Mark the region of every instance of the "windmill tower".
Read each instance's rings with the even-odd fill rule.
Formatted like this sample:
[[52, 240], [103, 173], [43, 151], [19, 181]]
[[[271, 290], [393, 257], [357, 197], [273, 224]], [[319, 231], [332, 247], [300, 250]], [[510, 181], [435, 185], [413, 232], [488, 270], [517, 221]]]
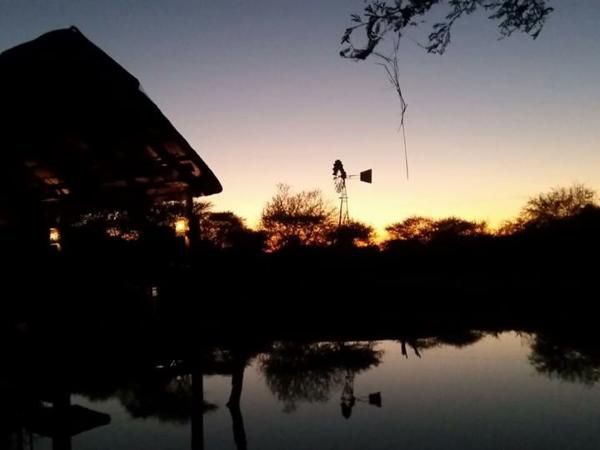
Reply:
[[[343, 163], [339, 159], [334, 162], [333, 169], [333, 175], [335, 190], [340, 195], [339, 200], [340, 198], [339, 216], [338, 227], [348, 224], [350, 221], [346, 180], [356, 178], [358, 175], [348, 175], [344, 168]], [[358, 176], [361, 182], [372, 183], [372, 169], [362, 171]]]

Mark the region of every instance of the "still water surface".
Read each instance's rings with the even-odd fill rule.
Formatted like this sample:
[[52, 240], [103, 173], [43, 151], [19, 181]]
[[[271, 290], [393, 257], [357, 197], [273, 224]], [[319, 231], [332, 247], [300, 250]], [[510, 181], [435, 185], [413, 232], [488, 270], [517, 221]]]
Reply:
[[[575, 367], [575, 374], [562, 371], [560, 360], [557, 370], [547, 369], [553, 364], [534, 352], [532, 336], [509, 332], [496, 335], [486, 335], [472, 343], [461, 342], [459, 346], [425, 340], [402, 344], [396, 341], [348, 344], [347, 355], [336, 359], [326, 343], [324, 359], [319, 360], [319, 344], [314, 344], [310, 354], [281, 346], [277, 351], [248, 356], [243, 374], [243, 387], [238, 415], [226, 406], [232, 387], [231, 375], [204, 375], [204, 401], [209, 404], [204, 415], [191, 419], [185, 412], [159, 411], [160, 407], [144, 412], [139, 396], [144, 393], [122, 389], [100, 400], [92, 400], [85, 393], [73, 395], [70, 402], [110, 415], [111, 423], [74, 436], [71, 447], [78, 450], [105, 449], [181, 450], [186, 449], [404, 449], [600, 449], [600, 390], [595, 383], [598, 367]], [[175, 375], [164, 388], [180, 400], [189, 390], [189, 377]], [[34, 435], [34, 448], [52, 449], [52, 439]], [[192, 425], [197, 433], [192, 445]]]

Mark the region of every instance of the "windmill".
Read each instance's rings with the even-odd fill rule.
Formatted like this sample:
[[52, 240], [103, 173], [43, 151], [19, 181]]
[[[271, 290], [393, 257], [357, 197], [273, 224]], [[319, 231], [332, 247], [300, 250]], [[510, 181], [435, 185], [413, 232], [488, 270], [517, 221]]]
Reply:
[[340, 195], [340, 202], [338, 227], [348, 224], [350, 222], [348, 202], [348, 197], [346, 184], [346, 180], [349, 179], [359, 178], [361, 182], [372, 183], [372, 169], [370, 169], [363, 171], [358, 175], [348, 175], [344, 168], [343, 163], [339, 159], [334, 162], [333, 169], [334, 184], [336, 192]]

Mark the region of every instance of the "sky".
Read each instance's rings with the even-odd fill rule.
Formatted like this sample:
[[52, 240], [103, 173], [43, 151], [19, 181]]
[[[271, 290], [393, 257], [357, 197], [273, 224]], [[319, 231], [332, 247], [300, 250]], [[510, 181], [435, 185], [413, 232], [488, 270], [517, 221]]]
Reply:
[[348, 185], [350, 217], [372, 224], [378, 229], [412, 215], [439, 217], [455, 215], [496, 225], [516, 215], [529, 197], [554, 187], [580, 182], [600, 191], [600, 2], [596, 0], [549, 0], [555, 10], [538, 40], [520, 34], [500, 41], [496, 24], [477, 13], [456, 24], [450, 46], [444, 55], [429, 55], [414, 42], [422, 42], [426, 29], [413, 29], [400, 46], [400, 76], [408, 107], [406, 121], [410, 177], [405, 176], [402, 136], [399, 132], [399, 103], [381, 68], [371, 61], [356, 63], [339, 57], [341, 35], [350, 22], [350, 14], [362, 11], [363, 0], [0, 0], [0, 51], [30, 40], [48, 31], [74, 25], [141, 81], [144, 89], [222, 181], [224, 192], [209, 198], [216, 210], [232, 210], [256, 226], [263, 206], [275, 192], [278, 183], [286, 183], [296, 190], [319, 189], [337, 205], [331, 174], [334, 159], [341, 159], [350, 174], [373, 168], [373, 185], [352, 181]]

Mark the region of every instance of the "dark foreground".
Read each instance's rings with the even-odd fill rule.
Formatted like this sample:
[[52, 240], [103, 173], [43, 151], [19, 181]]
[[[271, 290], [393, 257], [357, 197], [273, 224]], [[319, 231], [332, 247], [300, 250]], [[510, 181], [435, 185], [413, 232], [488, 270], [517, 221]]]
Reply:
[[[357, 252], [347, 255], [305, 250], [291, 254], [265, 255], [230, 255], [219, 253], [164, 259], [155, 254], [105, 253], [41, 255], [37, 258], [16, 257], [3, 269], [5, 292], [0, 326], [2, 350], [7, 357], [0, 373], [0, 449], [176, 448], [397, 449], [476, 449], [597, 449], [600, 443], [597, 425], [600, 415], [600, 334], [593, 308], [595, 281], [592, 268], [579, 264], [530, 264], [527, 260], [506, 264], [456, 264], [440, 264], [440, 258], [414, 266], [386, 255]], [[184, 359], [165, 360], [168, 355]]]

